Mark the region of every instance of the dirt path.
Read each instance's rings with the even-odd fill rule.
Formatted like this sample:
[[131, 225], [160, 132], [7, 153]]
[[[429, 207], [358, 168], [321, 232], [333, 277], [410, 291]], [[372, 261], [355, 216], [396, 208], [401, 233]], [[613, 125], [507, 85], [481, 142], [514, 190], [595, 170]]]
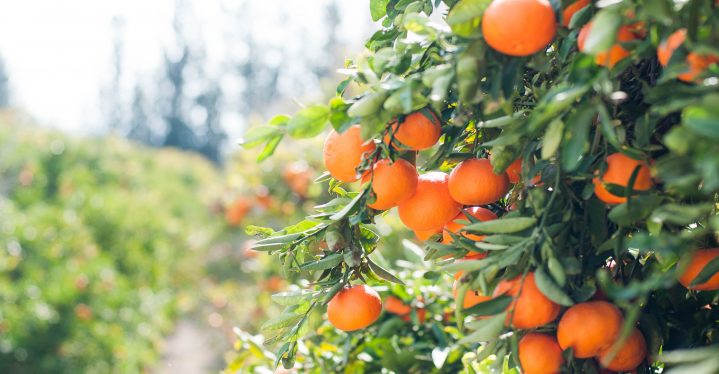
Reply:
[[221, 355], [223, 351], [217, 339], [217, 335], [207, 326], [200, 326], [197, 321], [190, 319], [183, 319], [178, 323], [175, 331], [167, 340], [160, 364], [154, 374], [194, 374], [215, 373], [223, 369]]

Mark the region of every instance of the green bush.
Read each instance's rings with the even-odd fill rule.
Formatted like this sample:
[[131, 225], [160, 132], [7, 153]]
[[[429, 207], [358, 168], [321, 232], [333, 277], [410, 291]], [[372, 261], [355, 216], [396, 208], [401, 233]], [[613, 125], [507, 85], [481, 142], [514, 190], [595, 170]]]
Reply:
[[221, 180], [216, 170], [203, 160], [177, 151], [145, 149], [118, 139], [73, 139], [37, 128], [13, 113], [1, 113], [0, 122], [0, 275], [0, 373], [79, 373], [142, 372], [158, 360], [160, 340], [171, 328], [179, 310], [178, 297], [202, 275], [202, 267], [197, 266], [217, 232], [219, 220], [212, 217], [208, 208], [209, 198], [217, 195]]

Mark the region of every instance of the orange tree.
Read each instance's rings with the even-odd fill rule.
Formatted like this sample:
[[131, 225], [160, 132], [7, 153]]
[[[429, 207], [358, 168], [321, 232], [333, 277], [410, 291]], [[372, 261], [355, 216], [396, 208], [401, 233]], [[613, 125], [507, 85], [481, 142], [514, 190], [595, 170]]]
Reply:
[[[267, 323], [267, 344], [277, 344], [276, 362], [292, 368], [298, 355], [313, 355], [304, 348], [303, 337], [322, 340], [315, 327], [323, 323], [326, 304], [330, 306], [329, 322], [339, 329], [352, 330], [333, 368], [351, 364], [357, 347], [377, 339], [375, 320], [380, 317], [377, 292], [358, 285], [424, 281], [442, 282], [445, 273], [456, 273], [453, 328], [440, 315], [432, 318], [445, 345], [466, 353], [462, 369], [473, 373], [488, 356], [499, 371], [522, 367], [526, 373], [620, 371], [647, 372], [673, 366], [706, 373], [719, 371], [717, 350], [719, 269], [717, 194], [719, 190], [719, 66], [719, 7], [714, 0], [551, 1], [543, 0], [370, 0], [371, 15], [382, 27], [366, 42], [367, 56], [345, 64], [346, 77], [328, 104], [305, 107], [293, 116], [277, 116], [267, 125], [249, 129], [242, 144], [246, 146], [264, 145], [261, 159], [269, 156], [285, 136], [304, 138], [319, 136], [329, 123], [332, 127], [323, 152], [329, 173], [315, 182], [326, 183], [335, 198], [319, 206], [308, 219], [278, 231], [250, 226], [249, 231], [264, 237], [254, 248], [276, 254], [286, 269], [304, 276], [301, 290], [277, 294], [274, 299], [287, 308], [281, 317]], [[424, 241], [424, 260], [433, 262], [425, 271], [401, 279], [372, 259], [381, 237], [372, 223], [396, 205], [402, 222]], [[431, 370], [452, 370], [440, 359]], [[371, 352], [359, 359], [377, 364]], [[336, 303], [347, 314], [337, 318]], [[311, 359], [302, 361], [305, 369], [313, 368]], [[477, 214], [478, 205], [491, 214]]]

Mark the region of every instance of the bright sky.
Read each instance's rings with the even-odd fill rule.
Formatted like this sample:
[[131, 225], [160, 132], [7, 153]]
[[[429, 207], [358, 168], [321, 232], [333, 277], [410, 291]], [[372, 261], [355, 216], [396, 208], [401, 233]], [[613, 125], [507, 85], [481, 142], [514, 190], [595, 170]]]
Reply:
[[[124, 21], [125, 70], [133, 77], [154, 77], [162, 59], [163, 48], [172, 40], [171, 24], [176, 0], [0, 0], [0, 50], [9, 71], [13, 104], [24, 108], [45, 124], [76, 132], [98, 131], [100, 115], [98, 97], [102, 85], [110, 80], [113, 32], [112, 18], [119, 15]], [[324, 18], [323, 8], [330, 0], [248, 0], [243, 11], [248, 13], [248, 22], [257, 33], [262, 33], [271, 42], [295, 43], [301, 49], [303, 41], [321, 37], [312, 26]], [[235, 30], [238, 18], [233, 15], [241, 0], [185, 0], [191, 9], [191, 16], [206, 43], [209, 64], [219, 64], [234, 52], [235, 48], [228, 40], [228, 34]], [[356, 53], [360, 53], [362, 40], [371, 32], [367, 0], [335, 0], [340, 6], [342, 23], [340, 34]], [[124, 88], [129, 92], [131, 84]]]

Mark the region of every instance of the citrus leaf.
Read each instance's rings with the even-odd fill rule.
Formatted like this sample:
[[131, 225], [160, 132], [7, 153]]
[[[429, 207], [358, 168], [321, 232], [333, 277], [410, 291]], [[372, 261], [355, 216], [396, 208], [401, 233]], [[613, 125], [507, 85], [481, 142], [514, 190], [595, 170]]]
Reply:
[[276, 303], [280, 305], [287, 306], [292, 306], [298, 304], [303, 301], [307, 301], [312, 299], [313, 297], [318, 296], [316, 292], [308, 290], [292, 290], [278, 293], [271, 295], [271, 299]]
[[387, 6], [390, 0], [370, 0], [370, 13], [372, 20], [376, 22], [385, 16], [387, 11]]
[[471, 224], [464, 227], [465, 231], [481, 233], [494, 233], [501, 234], [518, 232], [534, 226], [536, 222], [536, 218], [532, 217], [518, 217], [514, 218], [506, 218], [482, 222]]
[[450, 11], [447, 17], [447, 22], [454, 34], [467, 38], [479, 37], [481, 33], [480, 25], [482, 14], [489, 4], [490, 0], [460, 0]]
[[381, 278], [390, 282], [405, 285], [405, 283], [401, 280], [368, 258], [367, 260], [370, 268], [375, 274]]
[[261, 330], [266, 331], [277, 330], [291, 326], [295, 325], [303, 319], [303, 315], [299, 315], [294, 313], [286, 313], [274, 318], [269, 320], [262, 324]]
[[716, 274], [719, 270], [719, 257], [716, 257], [706, 264], [695, 278], [691, 282], [690, 286], [695, 286], [706, 282]]
[[566, 306], [570, 306], [574, 304], [574, 301], [547, 275], [541, 267], [535, 270], [535, 280], [538, 288], [546, 297], [560, 305]]
[[613, 9], [606, 8], [602, 10], [593, 18], [590, 32], [589, 33], [584, 44], [584, 52], [591, 54], [595, 54], [606, 51], [615, 43], [617, 31], [622, 22], [620, 15]]
[[321, 105], [314, 105], [300, 110], [290, 119], [287, 125], [287, 130], [290, 135], [297, 138], [309, 138], [317, 136], [324, 130], [329, 118], [330, 110], [327, 106]]
[[[485, 316], [494, 315], [503, 311], [510, 305], [512, 301], [512, 296], [503, 295], [493, 298], [475, 305], [463, 311], [468, 315], [481, 316]], [[468, 324], [468, 328], [472, 325]]]
[[493, 340], [497, 338], [503, 329], [506, 317], [506, 313], [502, 313], [495, 316], [483, 320], [477, 321], [476, 330], [470, 334], [459, 340], [458, 344], [471, 344]]
[[328, 269], [336, 266], [342, 262], [343, 258], [343, 253], [332, 253], [318, 260], [312, 261], [307, 262], [300, 265], [300, 270], [305, 271], [312, 271]]

